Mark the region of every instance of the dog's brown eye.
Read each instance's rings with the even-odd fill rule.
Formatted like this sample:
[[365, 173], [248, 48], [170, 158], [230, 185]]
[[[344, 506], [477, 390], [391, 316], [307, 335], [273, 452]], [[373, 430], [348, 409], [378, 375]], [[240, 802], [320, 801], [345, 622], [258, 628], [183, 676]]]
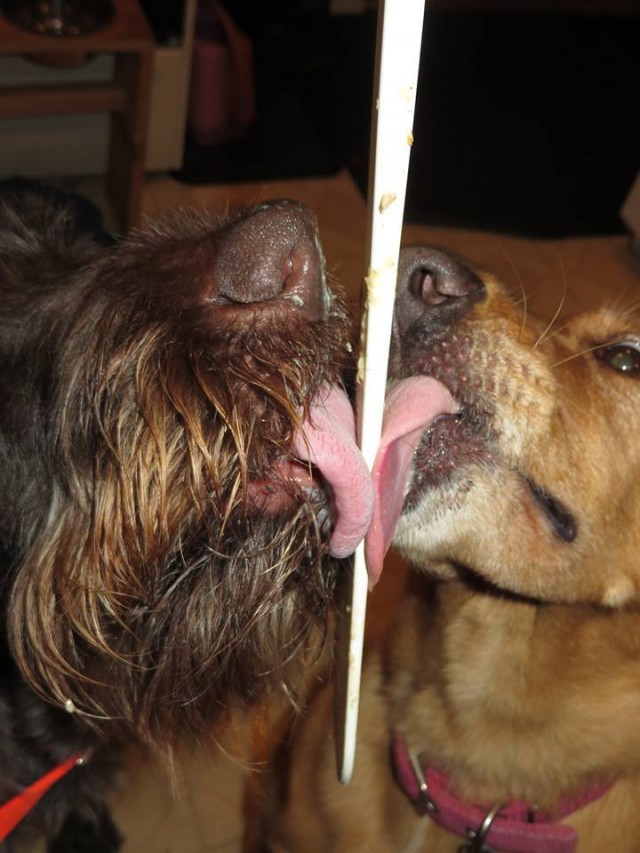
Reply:
[[621, 342], [600, 349], [598, 353], [600, 357], [608, 366], [621, 373], [634, 376], [640, 376], [640, 349], [635, 342]]

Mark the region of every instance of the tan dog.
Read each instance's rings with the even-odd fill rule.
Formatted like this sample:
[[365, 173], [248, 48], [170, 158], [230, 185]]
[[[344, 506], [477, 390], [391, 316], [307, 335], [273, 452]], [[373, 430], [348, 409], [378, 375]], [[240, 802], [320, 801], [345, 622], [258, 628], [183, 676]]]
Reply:
[[528, 316], [491, 276], [479, 276], [443, 253], [417, 248], [403, 250], [384, 438], [373, 474], [381, 493], [377, 519], [367, 546], [376, 572], [395, 527], [394, 544], [417, 568], [386, 644], [365, 668], [355, 777], [346, 789], [336, 782], [332, 738], [332, 695], [329, 687], [315, 700], [310, 719], [297, 732], [279, 813], [270, 828], [270, 849], [281, 851], [420, 851], [424, 853], [501, 850], [537, 853], [638, 852], [640, 848], [640, 446], [637, 423], [640, 412], [640, 337], [638, 323], [629, 316], [604, 311], [581, 316], [557, 331]]

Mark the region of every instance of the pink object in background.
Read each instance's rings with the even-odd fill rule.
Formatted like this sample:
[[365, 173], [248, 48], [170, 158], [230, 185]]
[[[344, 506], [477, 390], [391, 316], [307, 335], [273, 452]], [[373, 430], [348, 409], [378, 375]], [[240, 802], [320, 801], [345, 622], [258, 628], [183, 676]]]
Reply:
[[188, 115], [188, 133], [198, 145], [207, 146], [220, 144], [242, 135], [255, 119], [255, 100], [252, 46], [246, 35], [240, 31], [222, 5], [214, 0], [201, 0], [198, 9], [193, 50]]

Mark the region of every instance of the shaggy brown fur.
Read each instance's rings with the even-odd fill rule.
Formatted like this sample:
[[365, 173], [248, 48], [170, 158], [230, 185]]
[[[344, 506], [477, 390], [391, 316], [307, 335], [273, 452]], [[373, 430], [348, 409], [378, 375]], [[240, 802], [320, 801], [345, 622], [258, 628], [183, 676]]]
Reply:
[[[349, 358], [351, 327], [342, 300], [328, 288], [313, 215], [301, 205], [279, 201], [217, 219], [204, 213], [181, 213], [107, 248], [77, 223], [77, 205], [48, 191], [34, 190], [0, 197], [0, 565], [5, 632], [0, 700], [0, 800], [7, 797], [80, 747], [135, 738], [166, 755], [183, 736], [204, 734], [234, 707], [258, 701], [269, 686], [286, 681], [289, 662], [304, 652], [312, 628], [322, 624], [333, 587], [336, 562], [329, 553], [334, 510], [330, 491], [291, 460], [292, 445], [328, 387], [339, 382]], [[87, 767], [76, 771], [46, 801], [38, 817], [52, 838], [69, 819], [77, 841], [53, 839], [51, 850], [112, 850], [118, 843], [98, 826], [106, 817], [90, 775], [107, 761], [97, 753]]]
[[[469, 803], [495, 805], [517, 798], [551, 810], [562, 796], [581, 795], [594, 786], [611, 785], [607, 793], [563, 820], [578, 830], [580, 853], [635, 853], [640, 847], [640, 556], [640, 444], [638, 440], [640, 337], [637, 317], [606, 310], [579, 316], [557, 330], [525, 314], [490, 275], [479, 276], [448, 256], [422, 248], [403, 251], [386, 424], [397, 421], [400, 383], [413, 376], [432, 376], [429, 393], [453, 397], [453, 405], [426, 406], [421, 433], [407, 475], [403, 512], [395, 531], [395, 544], [416, 569], [383, 650], [368, 662], [363, 681], [359, 742], [353, 784], [343, 789], [336, 781], [333, 755], [331, 689], [327, 688], [311, 707], [311, 717], [296, 735], [278, 817], [269, 823], [270, 849], [281, 851], [412, 851], [454, 853], [468, 843], [420, 816], [393, 778], [390, 757], [391, 736], [399, 733], [422, 765], [446, 772], [456, 796]], [[383, 492], [392, 488], [395, 472], [384, 467], [385, 437], [377, 464]]]

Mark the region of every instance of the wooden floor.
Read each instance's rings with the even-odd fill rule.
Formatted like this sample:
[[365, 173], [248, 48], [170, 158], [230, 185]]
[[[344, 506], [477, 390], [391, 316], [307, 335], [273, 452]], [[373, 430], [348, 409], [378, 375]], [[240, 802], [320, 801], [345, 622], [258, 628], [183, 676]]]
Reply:
[[[406, 227], [406, 243], [424, 242], [456, 251], [478, 265], [497, 274], [517, 292], [527, 293], [529, 308], [552, 317], [559, 310], [561, 315], [604, 303], [640, 304], [640, 273], [629, 252], [629, 241], [623, 237], [541, 242], [493, 234], [414, 226]], [[185, 762], [184, 795], [176, 801], [162, 768], [142, 761], [128, 772], [112, 800], [119, 825], [126, 836], [125, 853], [204, 853], [240, 851], [243, 827], [242, 792], [246, 746], [241, 732], [235, 742], [224, 745], [229, 754], [215, 758], [203, 750]], [[316, 210], [330, 273], [346, 290], [353, 309], [358, 311], [360, 286], [364, 271], [365, 205], [346, 172], [335, 177], [316, 180], [222, 186], [185, 186], [165, 177], [148, 179], [144, 194], [143, 210], [152, 219], [175, 207], [198, 206], [221, 212], [225, 207], [278, 196], [301, 200]], [[369, 611], [373, 633], [382, 631], [391, 610], [405, 569], [393, 556], [381, 582], [370, 600]]]

